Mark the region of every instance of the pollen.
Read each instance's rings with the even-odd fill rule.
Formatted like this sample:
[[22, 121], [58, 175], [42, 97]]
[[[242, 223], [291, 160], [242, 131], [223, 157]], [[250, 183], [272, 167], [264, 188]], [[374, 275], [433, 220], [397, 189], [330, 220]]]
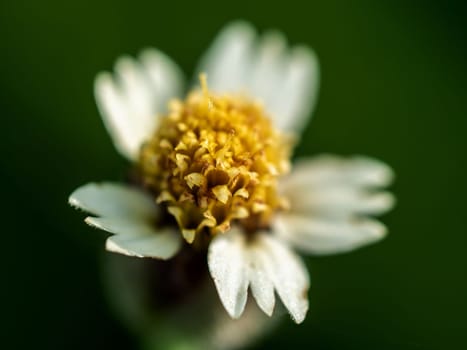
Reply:
[[175, 219], [185, 239], [191, 244], [199, 235], [206, 234], [210, 236], [222, 233], [228, 230], [232, 224], [241, 225], [248, 232], [268, 228], [272, 216], [276, 211], [285, 209], [287, 205], [286, 200], [279, 195], [277, 189], [278, 178], [289, 171], [292, 142], [289, 136], [276, 130], [261, 104], [243, 95], [217, 95], [208, 90], [205, 76], [201, 75], [201, 89], [196, 89], [189, 93], [185, 101], [177, 100], [170, 101], [168, 114], [162, 117], [158, 128], [150, 140], [142, 146], [139, 161], [139, 168], [144, 186], [154, 193], [156, 201], [162, 205]]

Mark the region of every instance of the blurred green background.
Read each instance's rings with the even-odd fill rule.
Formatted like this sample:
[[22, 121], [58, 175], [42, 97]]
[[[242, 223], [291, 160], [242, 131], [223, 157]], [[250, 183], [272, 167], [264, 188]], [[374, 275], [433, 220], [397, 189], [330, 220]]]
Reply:
[[318, 108], [297, 152], [298, 156], [326, 152], [345, 154], [367, 154], [384, 160], [393, 166], [398, 176], [393, 189], [399, 201], [396, 209], [382, 219], [390, 227], [390, 235], [382, 243], [348, 254], [307, 260], [312, 278], [311, 309], [304, 324], [298, 327], [286, 318], [279, 329], [256, 347], [260, 349], [281, 348], [345, 349], [462, 349], [467, 347], [467, 232], [466, 228], [467, 168], [467, 8], [462, 1], [309, 1], [234, 1], [230, 2], [130, 1], [25, 1], [3, 0], [0, 5], [0, 93], [2, 125], [0, 171], [2, 188], [1, 301], [1, 342], [9, 349], [72, 349], [95, 348], [132, 349], [137, 343], [112, 316], [102, 290], [98, 261], [106, 236], [85, 226], [82, 215], [67, 206], [67, 196], [78, 186], [92, 180], [119, 180], [128, 165], [115, 151], [99, 117], [92, 95], [93, 78], [98, 71], [111, 68], [116, 57], [124, 53], [135, 54], [147, 46], [156, 46], [176, 59], [189, 78], [197, 60], [218, 30], [230, 19], [245, 18], [261, 30], [277, 27], [285, 32], [291, 42], [311, 45], [322, 60], [322, 85]]

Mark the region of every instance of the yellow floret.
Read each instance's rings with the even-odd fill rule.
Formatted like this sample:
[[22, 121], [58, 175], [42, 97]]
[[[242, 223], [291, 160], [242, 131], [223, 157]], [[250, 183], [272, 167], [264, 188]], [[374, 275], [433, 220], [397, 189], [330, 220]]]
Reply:
[[216, 95], [208, 91], [205, 78], [201, 77], [202, 90], [196, 90], [190, 93], [184, 102], [177, 100], [170, 103], [168, 115], [163, 117], [157, 130], [153, 136], [142, 148], [140, 156], [140, 169], [144, 185], [155, 194], [157, 202], [163, 204], [169, 213], [174, 216], [186, 240], [191, 243], [201, 232], [215, 234], [227, 231], [234, 220], [248, 231], [267, 228], [272, 213], [284, 207], [286, 203], [277, 193], [277, 178], [288, 172], [290, 165], [291, 140], [274, 128], [261, 105], [243, 96], [229, 95]]

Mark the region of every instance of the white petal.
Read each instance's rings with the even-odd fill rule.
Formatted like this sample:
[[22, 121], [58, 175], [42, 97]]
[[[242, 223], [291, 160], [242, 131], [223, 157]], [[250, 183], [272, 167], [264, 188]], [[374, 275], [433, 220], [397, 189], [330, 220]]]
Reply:
[[245, 242], [244, 236], [239, 232], [232, 228], [228, 233], [217, 235], [210, 244], [208, 254], [208, 264], [210, 273], [214, 281], [221, 300], [226, 310], [232, 318], [236, 318], [240, 317], [244, 310], [247, 299], [248, 278], [246, 269]]
[[244, 22], [235, 22], [223, 28], [216, 38], [209, 49], [202, 58], [196, 72], [195, 82], [198, 82], [198, 74], [203, 72], [207, 74], [209, 89], [217, 93], [236, 92], [244, 91], [248, 87], [246, 83], [249, 77], [252, 56], [256, 34], [253, 28], [248, 24]]
[[157, 91], [157, 98], [155, 98], [156, 111], [165, 111], [167, 107], [166, 105], [168, 100], [181, 96], [184, 88], [184, 77], [179, 67], [165, 54], [153, 48], [148, 48], [143, 50], [140, 56], [140, 60], [154, 88], [154, 91]]
[[[132, 58], [127, 56], [122, 56], [116, 62], [115, 67], [115, 71], [118, 87], [120, 90], [130, 111], [136, 116], [141, 116], [141, 121], [145, 126], [150, 124], [154, 118], [152, 114], [153, 104], [148, 76], [143, 70], [140, 64]], [[133, 125], [136, 120], [131, 120]]]
[[[264, 104], [269, 107], [276, 103], [277, 93], [281, 85], [284, 81], [284, 77], [283, 73], [286, 68], [287, 60], [287, 45], [285, 37], [279, 32], [271, 31], [264, 34], [260, 41], [256, 50], [251, 69], [251, 74], [249, 78], [248, 86], [250, 86], [250, 92], [254, 98], [261, 98]], [[271, 112], [271, 107], [268, 111]]]
[[130, 256], [141, 257], [151, 257], [165, 260], [171, 258], [180, 250], [182, 242], [180, 234], [176, 230], [167, 229], [159, 232], [154, 232], [150, 234], [142, 233], [141, 234], [137, 231], [132, 232], [132, 234], [121, 234], [109, 237], [106, 243], [106, 249], [110, 251]]
[[312, 217], [283, 214], [274, 221], [274, 233], [282, 239], [291, 243], [298, 249], [313, 254], [330, 254], [346, 252], [350, 251], [365, 245], [373, 243], [383, 238], [386, 234], [386, 230], [385, 226], [375, 220], [367, 219], [348, 219], [344, 221], [333, 220], [325, 221], [318, 217]]
[[108, 238], [106, 244], [107, 250], [131, 256], [142, 257], [150, 257], [162, 259], [169, 259], [178, 252], [182, 243], [181, 235], [175, 230], [158, 228], [155, 224], [158, 212], [154, 199], [136, 188], [110, 183], [99, 184], [91, 183], [77, 189], [70, 197], [69, 202], [74, 206], [102, 217], [87, 217], [85, 221], [90, 225], [117, 235]]
[[315, 216], [334, 218], [345, 217], [351, 215], [378, 215], [386, 212], [392, 208], [395, 202], [394, 196], [388, 192], [380, 192], [368, 191], [358, 187], [337, 185], [334, 187], [314, 187], [310, 186], [306, 187], [302, 187], [301, 191], [289, 191], [288, 195], [294, 213], [298, 213], [307, 214], [311, 213]]
[[84, 220], [87, 224], [94, 227], [111, 233], [124, 235], [129, 236], [147, 235], [156, 234], [161, 231], [156, 229], [156, 227], [151, 220], [148, 220], [140, 218], [131, 218], [126, 217], [118, 218], [94, 217], [89, 216]]
[[153, 199], [145, 193], [133, 187], [112, 183], [89, 183], [79, 188], [72, 193], [69, 198], [69, 202], [71, 205], [96, 215], [114, 218], [136, 218], [151, 219], [156, 217], [158, 212], [156, 205]]
[[309, 277], [306, 267], [299, 257], [295, 254], [284, 244], [271, 235], [261, 234], [257, 238], [258, 242], [257, 244], [261, 246], [267, 258], [265, 265], [269, 277], [273, 282], [279, 296], [291, 315], [293, 320], [297, 323], [303, 322], [309, 307], [307, 294], [309, 289]]
[[178, 67], [164, 54], [154, 49], [150, 49], [143, 52], [139, 62], [129, 57], [123, 57], [118, 60], [115, 66], [115, 77], [108, 73], [100, 73], [95, 79], [95, 93], [96, 101], [106, 126], [113, 139], [115, 145], [122, 154], [132, 160], [136, 159], [141, 145], [154, 131], [158, 122], [157, 115], [164, 112], [169, 98], [178, 97], [181, 92], [182, 80], [182, 75]]
[[394, 195], [382, 191], [378, 188], [389, 184], [393, 177], [392, 170], [382, 162], [364, 157], [341, 158], [334, 156], [322, 156], [299, 161], [293, 168], [291, 174], [280, 181], [280, 190], [290, 201], [292, 213], [307, 216], [312, 215], [323, 219], [335, 218], [347, 220], [356, 216], [381, 214], [391, 209], [395, 202]]
[[248, 93], [254, 98], [262, 101], [277, 127], [287, 131], [296, 131], [300, 129], [310, 114], [316, 100], [319, 82], [319, 66], [315, 54], [309, 49], [305, 47], [296, 47], [287, 52], [286, 41], [282, 34], [275, 32], [268, 32], [259, 39], [251, 25], [242, 22], [235, 22], [222, 30], [203, 58], [197, 72], [206, 72], [208, 77], [208, 84], [210, 89], [218, 93], [235, 92]]
[[263, 250], [261, 245], [251, 243], [248, 248], [249, 263], [248, 270], [248, 275], [250, 283], [250, 287], [253, 295], [256, 300], [258, 305], [268, 316], [272, 315], [274, 309], [275, 303], [274, 286], [273, 282], [267, 272], [268, 257], [266, 252]]
[[276, 126], [281, 130], [292, 131], [298, 131], [302, 130], [311, 114], [316, 103], [318, 95], [319, 85], [319, 65], [318, 60], [314, 52], [306, 46], [295, 47], [287, 59], [287, 63], [283, 72], [282, 72], [280, 81], [275, 83], [278, 88], [274, 98], [269, 100], [268, 106]]
[[293, 171], [291, 175], [283, 180], [282, 183], [284, 190], [288, 190], [290, 185], [293, 189], [299, 186], [334, 186], [340, 184], [346, 184], [355, 186], [378, 187], [383, 187], [389, 185], [392, 181], [394, 177], [394, 173], [390, 167], [381, 161], [371, 158], [362, 156], [342, 157], [331, 155], [322, 155], [317, 157], [298, 160], [294, 165]]

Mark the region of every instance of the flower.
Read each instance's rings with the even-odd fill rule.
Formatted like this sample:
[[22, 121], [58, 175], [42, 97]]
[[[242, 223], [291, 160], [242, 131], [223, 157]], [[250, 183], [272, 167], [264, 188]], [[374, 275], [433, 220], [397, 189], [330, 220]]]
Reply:
[[269, 316], [273, 314], [276, 292], [296, 323], [304, 321], [308, 308], [309, 275], [303, 262], [293, 249], [312, 254], [330, 254], [349, 251], [381, 239], [386, 235], [385, 226], [370, 216], [382, 214], [393, 206], [394, 197], [381, 189], [392, 182], [393, 171], [380, 161], [360, 156], [346, 158], [329, 155], [302, 159], [291, 165], [290, 158], [294, 143], [314, 106], [318, 90], [319, 68], [314, 52], [303, 46], [289, 49], [281, 33], [271, 32], [259, 37], [247, 23], [237, 22], [224, 28], [201, 61], [198, 71], [207, 74], [201, 76], [201, 90], [196, 85], [183, 101], [183, 79], [181, 71], [166, 55], [154, 49], [146, 49], [137, 60], [124, 56], [116, 62], [115, 75], [101, 72], [95, 80], [95, 95], [101, 115], [118, 151], [134, 163], [137, 174], [135, 184], [93, 183], [82, 186], [71, 194], [69, 204], [93, 214], [84, 220], [89, 224], [113, 234], [106, 241], [106, 250], [131, 256], [170, 259], [182, 249], [196, 249], [206, 254], [208, 266], [223, 305], [232, 318], [240, 317], [245, 308], [249, 288], [260, 309]]

